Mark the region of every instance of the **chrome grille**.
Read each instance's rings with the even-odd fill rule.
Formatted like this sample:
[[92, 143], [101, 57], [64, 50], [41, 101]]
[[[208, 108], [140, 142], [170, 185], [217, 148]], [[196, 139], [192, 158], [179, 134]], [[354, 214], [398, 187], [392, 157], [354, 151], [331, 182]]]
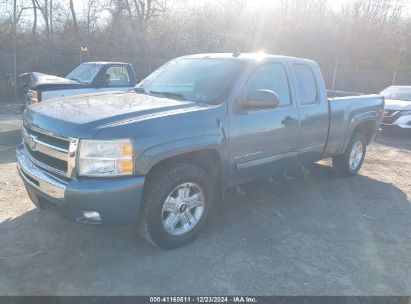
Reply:
[[50, 132], [49, 132], [24, 126], [22, 128], [22, 137], [27, 150], [33, 162], [44, 169], [63, 176], [70, 176], [71, 172], [69, 162], [70, 159], [69, 154], [71, 139], [56, 135]]

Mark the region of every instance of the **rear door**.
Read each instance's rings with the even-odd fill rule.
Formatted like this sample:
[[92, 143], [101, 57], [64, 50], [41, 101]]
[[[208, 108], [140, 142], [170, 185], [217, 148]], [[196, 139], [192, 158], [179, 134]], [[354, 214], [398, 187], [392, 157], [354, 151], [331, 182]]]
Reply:
[[320, 159], [324, 150], [327, 140], [329, 120], [328, 107], [328, 101], [325, 95], [325, 90], [319, 68], [307, 63], [293, 63], [293, 68], [297, 90], [297, 99], [299, 107], [300, 123], [298, 146], [300, 157], [303, 162], [311, 162]]
[[229, 158], [234, 170], [232, 179], [236, 182], [243, 182], [260, 177], [271, 175], [280, 170], [292, 159], [298, 155], [298, 110], [292, 96], [292, 92], [288, 75], [285, 65], [280, 61], [271, 61], [263, 63], [256, 67], [249, 77], [240, 94], [239, 99], [247, 96], [249, 92], [259, 90], [270, 90], [276, 92], [279, 97], [279, 107], [271, 109], [260, 109], [244, 111], [235, 111], [230, 117], [229, 127], [230, 133]]

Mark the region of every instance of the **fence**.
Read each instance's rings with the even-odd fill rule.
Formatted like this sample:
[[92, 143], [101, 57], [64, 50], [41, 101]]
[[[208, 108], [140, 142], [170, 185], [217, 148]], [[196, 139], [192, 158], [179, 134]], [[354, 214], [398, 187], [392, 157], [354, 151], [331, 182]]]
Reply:
[[374, 68], [364, 67], [343, 67], [339, 66], [336, 70], [332, 67], [321, 67], [326, 84], [327, 90], [332, 88], [333, 77], [335, 77], [334, 90], [364, 93], [377, 93], [392, 84], [399, 85], [411, 85], [411, 70]]
[[[168, 58], [149, 53], [143, 54], [135, 54], [113, 49], [98, 53], [91, 51], [81, 53], [71, 51], [55, 53], [51, 49], [46, 51], [42, 50], [38, 52], [34, 49], [28, 50], [20, 49], [17, 54], [17, 74], [34, 71], [61, 76], [63, 77], [67, 74], [82, 61], [122, 61], [132, 63], [139, 80], [146, 76], [156, 68], [173, 57], [175, 57], [175, 53]], [[395, 84], [404, 85], [411, 85], [411, 67], [409, 70], [403, 69], [398, 70], [367, 67], [340, 66], [328, 66], [321, 66], [327, 89], [331, 89], [334, 80], [334, 90], [367, 93], [377, 93], [386, 87], [392, 84], [394, 78]], [[13, 52], [8, 53], [0, 53], [0, 102], [7, 103], [14, 102], [13, 76]], [[23, 100], [22, 92], [19, 92], [19, 101]]]

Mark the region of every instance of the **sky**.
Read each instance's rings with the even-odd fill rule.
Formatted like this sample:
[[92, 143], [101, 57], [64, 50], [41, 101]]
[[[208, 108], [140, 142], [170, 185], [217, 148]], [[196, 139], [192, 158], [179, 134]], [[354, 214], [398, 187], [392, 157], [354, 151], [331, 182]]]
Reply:
[[[225, 0], [178, 0], [179, 3], [184, 2], [189, 5], [195, 6], [196, 5], [200, 6], [206, 3], [220, 3]], [[350, 2], [353, 0], [329, 0], [328, 5], [334, 10], [338, 11], [342, 5]], [[82, 14], [88, 2], [84, 0], [74, 0], [74, 4], [76, 11], [80, 14]], [[282, 0], [253, 0], [246, 2], [258, 8], [265, 5], [269, 2], [274, 1], [280, 2]], [[407, 8], [406, 11], [406, 16], [411, 17], [411, 0], [405, 0]], [[170, 6], [176, 0], [170, 0]]]
[[[169, 5], [170, 7], [176, 4], [180, 5], [182, 7], [187, 6], [201, 6], [207, 3], [220, 3], [225, 1], [223, 0], [169, 0]], [[80, 19], [83, 14], [88, 3], [88, 0], [74, 0], [74, 6], [77, 14]], [[7, 11], [11, 13], [13, 6], [13, 0], [0, 0], [0, 16]], [[263, 7], [269, 3], [273, 3], [272, 1], [280, 2], [282, 0], [251, 0], [245, 2], [249, 5], [256, 8]], [[333, 10], [337, 11], [341, 8], [343, 4], [347, 4], [353, 0], [329, 0], [328, 4]], [[404, 9], [405, 13], [404, 17], [409, 18], [411, 17], [411, 0], [405, 0], [407, 8], [408, 9]], [[103, 19], [108, 18], [109, 16], [108, 12], [102, 12], [99, 17]], [[29, 20], [31, 19], [31, 11], [24, 17]], [[68, 0], [64, 0], [61, 2], [67, 2], [68, 6]], [[25, 0], [29, 2], [31, 1]]]

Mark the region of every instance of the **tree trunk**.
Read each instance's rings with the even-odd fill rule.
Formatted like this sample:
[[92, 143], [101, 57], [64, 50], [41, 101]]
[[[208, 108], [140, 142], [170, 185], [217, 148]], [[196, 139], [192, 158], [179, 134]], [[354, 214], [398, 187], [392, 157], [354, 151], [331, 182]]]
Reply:
[[45, 0], [42, 7], [38, 1], [39, 0], [34, 0], [36, 3], [37, 8], [39, 9], [43, 17], [45, 25], [45, 30], [47, 34], [47, 35], [50, 39], [50, 35], [49, 18], [49, 11], [48, 0]]
[[50, 18], [49, 16], [50, 32], [50, 38], [53, 39], [53, 0], [50, 0], [50, 5], [49, 14]]
[[70, 5], [70, 9], [73, 21], [73, 25], [74, 29], [77, 33], [78, 30], [78, 27], [76, 15], [75, 11], [74, 6], [73, 0], [70, 0], [69, 3]]
[[37, 26], [37, 8], [35, 0], [32, 0], [33, 12], [33, 19], [32, 34], [33, 38], [36, 34]]

